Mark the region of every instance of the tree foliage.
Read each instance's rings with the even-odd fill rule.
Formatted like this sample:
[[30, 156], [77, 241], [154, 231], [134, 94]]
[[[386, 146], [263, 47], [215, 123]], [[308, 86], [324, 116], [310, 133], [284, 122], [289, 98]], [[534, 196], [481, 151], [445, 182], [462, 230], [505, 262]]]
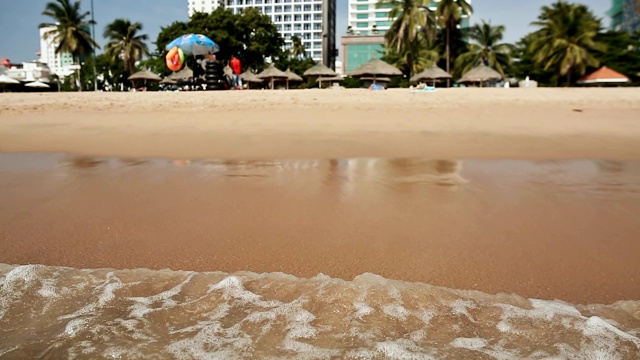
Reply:
[[104, 32], [103, 36], [109, 40], [105, 48], [105, 54], [114, 62], [122, 59], [124, 67], [129, 75], [133, 73], [135, 69], [135, 62], [142, 59], [143, 56], [149, 54], [147, 46], [145, 42], [148, 38], [146, 34], [137, 34], [142, 30], [143, 26], [140, 22], [132, 23], [127, 19], [120, 18], [106, 26]]
[[558, 1], [549, 6], [543, 6], [538, 20], [531, 24], [539, 27], [530, 45], [529, 52], [535, 54], [533, 58], [536, 65], [541, 66], [546, 70], [553, 70], [557, 83], [560, 77], [566, 76], [566, 84], [571, 85], [576, 78], [585, 74], [587, 67], [596, 67], [600, 64], [595, 54], [603, 51], [607, 48], [595, 39], [600, 29], [600, 22], [585, 5], [569, 3], [562, 1]]
[[168, 26], [162, 28], [156, 42], [158, 54], [165, 53], [165, 46], [179, 36], [190, 33], [202, 34], [208, 36], [218, 44], [221, 49], [216, 55], [219, 60], [228, 60], [233, 53], [241, 60], [244, 67], [262, 68], [266, 57], [281, 57], [283, 53], [282, 48], [284, 41], [269, 16], [261, 14], [256, 8], [247, 8], [240, 14], [234, 14], [231, 9], [218, 8], [211, 13], [196, 12], [187, 22], [175, 22]]
[[[50, 27], [52, 28], [44, 33], [44, 39], [52, 39], [59, 44], [55, 50], [56, 54], [65, 53], [70, 53], [73, 57], [76, 63], [82, 66], [82, 57], [92, 54], [95, 48], [99, 48], [98, 44], [93, 40], [89, 31], [89, 27], [91, 23], [88, 19], [90, 12], [81, 12], [80, 7], [80, 1], [76, 1], [72, 3], [68, 0], [55, 0], [57, 1], [47, 3], [42, 14], [51, 18], [53, 23], [40, 23], [39, 28]], [[82, 90], [82, 86], [78, 86], [78, 90]]]
[[455, 67], [463, 73], [482, 63], [496, 70], [503, 76], [505, 76], [505, 69], [511, 64], [511, 54], [513, 50], [513, 45], [505, 43], [500, 43], [504, 35], [505, 26], [493, 26], [483, 20], [480, 24], [477, 24], [467, 30], [467, 37], [470, 41], [467, 52], [457, 57]]

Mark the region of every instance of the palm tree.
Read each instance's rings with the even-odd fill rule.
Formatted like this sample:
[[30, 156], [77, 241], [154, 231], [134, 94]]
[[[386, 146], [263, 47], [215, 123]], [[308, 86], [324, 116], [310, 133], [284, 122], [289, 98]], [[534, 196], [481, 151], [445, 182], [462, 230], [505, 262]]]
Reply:
[[419, 36], [419, 41], [415, 41], [411, 43], [411, 47], [408, 51], [401, 53], [396, 52], [394, 49], [386, 48], [383, 60], [401, 70], [410, 76], [421, 71], [437, 62], [439, 55], [434, 43], [430, 43], [423, 41], [422, 36]]
[[446, 35], [446, 71], [450, 73], [450, 32], [457, 27], [462, 16], [463, 15], [470, 15], [473, 11], [471, 5], [465, 0], [440, 0], [437, 5], [436, 14], [445, 29]]
[[[92, 22], [86, 18], [91, 14], [88, 11], [83, 13], [80, 10], [80, 0], [72, 3], [68, 0], [55, 0], [57, 1], [47, 3], [43, 15], [51, 17], [55, 22], [51, 23], [40, 23], [39, 28], [50, 27], [51, 29], [45, 32], [43, 36], [46, 40], [52, 38], [54, 42], [59, 43], [54, 53], [70, 53], [75, 61], [81, 66], [81, 57], [92, 53], [95, 47], [99, 48], [98, 44], [93, 40], [89, 31], [89, 26]], [[77, 90], [81, 91], [83, 87], [79, 86]]]
[[293, 36], [291, 37], [292, 45], [291, 50], [291, 54], [294, 58], [298, 59], [306, 57], [306, 49], [302, 43], [301, 39], [297, 36]]
[[514, 48], [512, 44], [498, 43], [502, 40], [505, 26], [493, 26], [483, 20], [481, 24], [477, 24], [467, 30], [467, 35], [468, 39], [474, 42], [469, 44], [467, 52], [459, 56], [456, 60], [456, 69], [460, 70], [460, 73], [464, 73], [476, 65], [483, 63], [495, 69], [504, 77], [505, 73], [504, 69], [511, 63], [511, 54]]
[[392, 7], [388, 15], [389, 19], [395, 19], [390, 28], [385, 35], [385, 39], [390, 53], [394, 53], [404, 60], [410, 76], [414, 68], [414, 62], [416, 62], [419, 56], [416, 50], [420, 48], [418, 43], [427, 41], [428, 37], [423, 35], [430, 33], [429, 29], [434, 25], [430, 12], [428, 8], [429, 0], [379, 0], [375, 7], [380, 8]]
[[604, 44], [598, 43], [595, 39], [600, 29], [600, 22], [589, 10], [586, 6], [579, 4], [570, 4], [563, 1], [559, 1], [549, 6], [542, 6], [542, 13], [532, 25], [541, 27], [534, 34], [534, 39], [527, 50], [534, 55], [533, 59], [536, 65], [543, 66], [545, 70], [553, 69], [555, 73], [556, 85], [560, 76], [567, 76], [567, 85], [571, 84], [573, 74], [579, 76], [584, 75], [588, 66], [595, 67], [599, 66], [599, 62], [593, 54], [605, 50]]
[[123, 60], [124, 66], [128, 74], [132, 74], [135, 70], [135, 62], [142, 59], [143, 56], [149, 54], [148, 48], [145, 42], [148, 38], [146, 34], [138, 35], [138, 31], [142, 30], [143, 26], [140, 22], [132, 23], [127, 19], [120, 18], [115, 20], [105, 27], [103, 36], [109, 40], [105, 48], [105, 53], [114, 63], [118, 57]]

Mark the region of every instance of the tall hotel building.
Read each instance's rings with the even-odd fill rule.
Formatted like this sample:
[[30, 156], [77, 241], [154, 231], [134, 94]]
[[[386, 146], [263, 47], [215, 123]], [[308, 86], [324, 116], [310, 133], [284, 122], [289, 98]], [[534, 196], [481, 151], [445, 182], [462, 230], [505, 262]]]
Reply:
[[55, 51], [59, 44], [60, 43], [54, 40], [53, 36], [45, 38], [45, 33], [55, 28], [55, 27], [39, 28], [40, 36], [40, 55], [39, 62], [46, 63], [53, 74], [63, 77], [69, 73], [69, 66], [74, 63], [74, 59], [70, 53], [56, 53]]
[[257, 9], [263, 14], [268, 15], [285, 41], [285, 48], [290, 48], [292, 44], [291, 37], [299, 36], [306, 50], [306, 55], [318, 61], [331, 68], [335, 68], [335, 61], [337, 56], [336, 35], [336, 0], [187, 0], [189, 17], [196, 12], [211, 12], [220, 7], [231, 9], [234, 13], [239, 14], [246, 8], [253, 7]]
[[[342, 37], [343, 71], [348, 73], [363, 64], [369, 61], [374, 57], [381, 57], [380, 52], [384, 51], [384, 35], [389, 29], [395, 19], [389, 19], [389, 12], [393, 5], [391, 4], [385, 4], [377, 9], [376, 5], [379, 0], [349, 0], [348, 19], [348, 35]], [[428, 7], [431, 11], [435, 11], [439, 0], [435, 0], [430, 3]], [[465, 16], [460, 23], [462, 27], [469, 27], [469, 17]], [[471, 0], [466, 1], [471, 4]]]
[[611, 29], [631, 32], [640, 30], [640, 0], [612, 0], [612, 6], [608, 13], [611, 18]]

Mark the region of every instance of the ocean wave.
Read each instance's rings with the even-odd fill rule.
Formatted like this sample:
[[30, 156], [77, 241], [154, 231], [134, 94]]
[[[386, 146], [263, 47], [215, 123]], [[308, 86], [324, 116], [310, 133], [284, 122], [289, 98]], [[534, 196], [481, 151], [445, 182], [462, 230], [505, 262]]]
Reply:
[[346, 281], [322, 275], [307, 279], [279, 273], [260, 274], [245, 272], [230, 274], [218, 272], [203, 273], [165, 270], [117, 270], [107, 269], [85, 270], [37, 265], [16, 266], [0, 264], [0, 355], [4, 358], [125, 358], [228, 359], [263, 358], [324, 359], [328, 358], [377, 359], [499, 358], [636, 359], [640, 357], [640, 301], [623, 301], [610, 305], [579, 305], [558, 301], [527, 299], [517, 295], [482, 293], [393, 280], [367, 273]]

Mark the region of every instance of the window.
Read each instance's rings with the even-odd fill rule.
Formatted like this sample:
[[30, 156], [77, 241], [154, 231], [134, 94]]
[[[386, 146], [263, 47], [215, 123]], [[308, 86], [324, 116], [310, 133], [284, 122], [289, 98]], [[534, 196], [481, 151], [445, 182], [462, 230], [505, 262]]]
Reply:
[[272, 11], [272, 7], [270, 6], [266, 6], [264, 9], [264, 13], [266, 14], [270, 14]]
[[314, 14], [313, 18], [315, 21], [322, 20], [322, 15], [320, 14]]
[[322, 33], [320, 32], [315, 32], [313, 35], [313, 39], [321, 39], [322, 37]]
[[287, 22], [291, 21], [291, 15], [284, 15], [284, 21]]
[[281, 24], [277, 24], [275, 25], [278, 32], [282, 31], [282, 26]]
[[322, 42], [318, 41], [316, 41], [312, 44], [314, 44], [314, 48], [322, 48]]
[[284, 12], [291, 12], [291, 5], [285, 5], [284, 8]]
[[356, 9], [360, 11], [365, 11], [369, 9], [369, 6], [367, 5], [358, 5], [357, 4]]
[[275, 6], [274, 11], [274, 12], [278, 13], [282, 12], [282, 6]]
[[383, 26], [387, 27], [392, 25], [393, 22], [391, 21], [376, 21], [376, 25], [379, 26]]
[[236, 0], [236, 4], [238, 5], [242, 5], [243, 4], [243, 0]]
[[366, 22], [358, 22], [357, 24], [356, 22], [356, 27], [359, 28], [366, 28], [368, 27], [368, 23]]
[[280, 15], [275, 15], [274, 18], [274, 22], [282, 22], [282, 16]]
[[376, 18], [384, 18], [388, 19], [389, 15], [389, 13], [388, 12], [380, 13], [379, 12], [375, 14], [376, 16]]
[[303, 30], [311, 30], [311, 24], [305, 23], [303, 26]]
[[315, 4], [313, 8], [314, 10], [315, 11], [322, 11], [322, 5], [317, 4], [316, 5]]
[[318, 23], [314, 23], [313, 26], [314, 24], [313, 29], [316, 30], [321, 30], [322, 28], [322, 24]]
[[303, 20], [306, 21], [310, 21], [311, 19], [311, 15], [309, 14], [304, 14], [303, 16]]
[[300, 12], [301, 10], [301, 5], [294, 5], [294, 12]]
[[291, 31], [291, 24], [284, 24], [284, 30], [287, 31]]
[[301, 24], [294, 24], [294, 30], [301, 30]]
[[368, 19], [369, 15], [370, 14], [357, 14], [357, 19]]
[[311, 11], [311, 5], [304, 5], [303, 9], [304, 9], [305, 12], [310, 11]]
[[309, 33], [304, 33], [303, 35], [303, 39], [306, 40], [311, 40], [311, 34]]
[[294, 16], [294, 21], [301, 21], [301, 15], [297, 14], [295, 15]]

